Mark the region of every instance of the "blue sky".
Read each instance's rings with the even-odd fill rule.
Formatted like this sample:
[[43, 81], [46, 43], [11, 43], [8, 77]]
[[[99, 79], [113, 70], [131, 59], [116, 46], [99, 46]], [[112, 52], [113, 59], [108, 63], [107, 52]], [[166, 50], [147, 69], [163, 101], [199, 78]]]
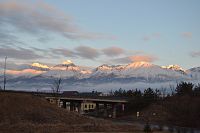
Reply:
[[200, 1], [198, 0], [117, 0], [61, 0], [57, 1], [53, 0], [10, 1], [0, 0], [0, 57], [2, 61], [6, 55], [10, 62], [25, 63], [38, 62], [56, 64], [69, 59], [79, 65], [90, 66], [97, 66], [105, 63], [112, 64], [124, 64], [136, 61], [146, 61], [161, 65], [177, 64], [186, 69], [196, 66], [200, 66]]

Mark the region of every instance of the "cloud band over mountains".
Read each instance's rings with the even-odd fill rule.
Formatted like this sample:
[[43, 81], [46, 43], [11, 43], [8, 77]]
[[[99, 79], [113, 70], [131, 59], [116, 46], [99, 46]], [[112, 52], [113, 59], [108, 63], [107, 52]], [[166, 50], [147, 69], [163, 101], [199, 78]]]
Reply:
[[20, 47], [0, 46], [0, 58], [4, 59], [3, 58], [7, 55], [9, 59], [20, 60], [30, 60], [51, 59], [53, 58], [58, 59], [85, 59], [94, 61], [97, 60], [101, 60], [102, 58], [106, 59], [103, 61], [99, 61], [104, 63], [108, 62], [111, 64], [115, 64], [120, 63], [124, 64], [126, 63], [142, 61], [149, 62], [153, 62], [159, 58], [155, 57], [142, 52], [134, 51], [130, 51], [119, 47], [113, 46], [105, 48], [99, 49], [101, 48], [97, 48], [86, 46], [80, 45], [82, 46], [78, 46], [71, 49], [65, 48], [55, 48], [43, 49], [31, 47], [27, 48]]
[[34, 59], [42, 58], [44, 57], [40, 55], [35, 53], [33, 50], [24, 48], [18, 48], [4, 47], [0, 47], [0, 58], [4, 58], [6, 56], [10, 57], [8, 58], [17, 59], [25, 60]]
[[99, 49], [87, 46], [79, 46], [72, 49], [67, 49], [63, 48], [57, 49], [51, 49], [51, 51], [54, 51], [56, 55], [60, 55], [64, 57], [79, 58], [87, 59], [92, 60], [98, 59], [102, 57], [105, 57], [106, 59], [104, 62], [112, 64], [118, 64], [118, 63], [122, 64], [126, 64], [132, 62], [138, 62], [142, 61], [149, 62], [153, 62], [159, 59], [158, 58], [152, 55], [149, 55], [143, 52], [134, 51], [130, 51], [119, 47], [113, 46], [105, 48]]

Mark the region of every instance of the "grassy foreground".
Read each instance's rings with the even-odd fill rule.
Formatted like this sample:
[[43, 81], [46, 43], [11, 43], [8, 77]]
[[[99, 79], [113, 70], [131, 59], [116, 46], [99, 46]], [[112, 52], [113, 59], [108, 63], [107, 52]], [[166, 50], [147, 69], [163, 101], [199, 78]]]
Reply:
[[36, 96], [29, 94], [14, 93], [0, 92], [0, 129], [1, 133], [53, 133], [76, 132], [141, 132], [143, 130], [133, 125], [117, 125], [105, 120], [95, 119], [80, 115], [76, 113], [70, 112], [64, 109], [56, 107], [56, 105], [53, 105], [47, 102], [44, 98]]

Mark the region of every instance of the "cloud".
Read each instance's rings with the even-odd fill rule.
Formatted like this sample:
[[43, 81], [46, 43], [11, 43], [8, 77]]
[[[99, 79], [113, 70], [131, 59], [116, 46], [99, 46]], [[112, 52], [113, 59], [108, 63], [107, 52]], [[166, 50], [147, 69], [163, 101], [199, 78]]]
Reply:
[[55, 54], [64, 55], [62, 56], [69, 57], [76, 57], [77, 56], [76, 53], [71, 50], [63, 48], [58, 48], [50, 50]]
[[52, 53], [59, 55], [61, 55], [67, 57], [81, 58], [92, 59], [92, 60], [101, 56], [106, 55], [108, 57], [112, 57], [119, 56], [123, 54], [127, 54], [127, 51], [119, 47], [114, 46], [101, 49], [97, 49], [92, 47], [86, 46], [78, 46], [73, 49], [59, 48], [52, 49]]
[[43, 49], [42, 49], [34, 47], [28, 47], [34, 51], [41, 52], [46, 54], [48, 51], [49, 50]]
[[[76, 58], [88, 59], [92, 60], [96, 59], [100, 59], [102, 56], [105, 60], [105, 57], [108, 58], [107, 60], [111, 59], [114, 62], [125, 63], [129, 63], [133, 61], [143, 61], [152, 62], [155, 58], [152, 56], [145, 55], [145, 53], [141, 51], [138, 51], [128, 50], [118, 47], [114, 46], [100, 49], [92, 48], [94, 47], [84, 46], [83, 45], [71, 49], [65, 48], [51, 48], [50, 51], [51, 51], [50, 54], [57, 56]], [[134, 56], [129, 56], [129, 55], [133, 55]], [[122, 57], [122, 56], [126, 56], [127, 57]], [[119, 57], [117, 58], [114, 57]], [[116, 59], [113, 59], [114, 58]]]
[[103, 53], [108, 56], [118, 56], [124, 53], [126, 51], [123, 49], [118, 47], [112, 46], [113, 47], [109, 47], [102, 50]]
[[130, 59], [130, 57], [122, 57], [120, 58], [111, 59], [109, 62], [114, 63], [114, 64], [116, 63], [119, 64], [117, 63], [122, 64], [126, 64], [132, 62]]
[[61, 48], [55, 48], [51, 49], [51, 52], [55, 55], [60, 55], [66, 57], [83, 58], [90, 59], [94, 59], [99, 57], [105, 55], [109, 57], [119, 56], [120, 55], [125, 53], [127, 51], [121, 48], [117, 47], [115, 47], [115, 46], [102, 49], [98, 49], [87, 46], [78, 46], [73, 49]]
[[[18, 38], [16, 36], [9, 34], [5, 34], [5, 31], [1, 31], [3, 32], [0, 32], [0, 40], [2, 43], [2, 40], [8, 40], [6, 41], [11, 40], [16, 40]], [[1, 29], [0, 28], [0, 30], [1, 30]]]
[[157, 58], [153, 56], [147, 55], [137, 55], [135, 56], [131, 56], [130, 59], [132, 62], [141, 62], [139, 61], [151, 62], [155, 61]]
[[161, 33], [157, 32], [155, 33], [153, 33], [152, 36], [154, 38], [160, 38], [161, 37]]
[[[8, 69], [12, 69], [10, 70], [16, 69], [14, 70], [18, 69], [17, 70], [23, 67], [24, 68], [26, 68], [27, 65], [25, 64], [17, 64], [14, 62], [12, 62], [8, 60], [6, 64], [7, 68]], [[0, 63], [0, 69], [4, 69], [4, 64], [5, 66], [4, 62], [4, 58]]]
[[75, 50], [77, 55], [83, 58], [90, 59], [94, 59], [100, 56], [100, 54], [98, 50], [94, 48], [86, 46], [78, 46], [80, 47], [76, 47]]
[[159, 32], [155, 32], [157, 33], [153, 33], [149, 35], [144, 36], [142, 39], [142, 40], [147, 41], [154, 39], [159, 39], [161, 35]]
[[200, 51], [194, 51], [190, 53], [190, 56], [193, 57], [200, 57]]
[[151, 39], [150, 36], [144, 36], [143, 39], [145, 41], [149, 41]]
[[81, 58], [90, 59], [92, 60], [99, 57], [101, 55], [100, 50], [87, 46], [79, 46], [77, 47], [73, 48], [75, 49], [59, 48], [55, 48], [51, 49], [51, 53], [55, 55], [60, 55], [66, 57]]
[[53, 38], [49, 37], [45, 35], [46, 36], [42, 36], [37, 39], [38, 41], [42, 43], [46, 43], [50, 41], [51, 40], [53, 40]]
[[30, 75], [28, 74], [36, 75], [44, 73], [46, 71], [42, 71], [30, 69], [25, 69], [23, 70], [7, 70], [6, 73], [12, 75], [26, 75], [24, 74]]
[[[113, 39], [113, 37], [98, 33], [96, 33], [86, 32], [82, 30], [76, 25], [71, 16], [67, 15], [63, 12], [53, 6], [42, 1], [30, 2], [29, 0], [29, 4], [27, 1], [19, 0], [21, 1], [6, 1], [0, 2], [0, 25], [4, 26], [7, 24], [9, 24], [14, 27], [21, 32], [30, 33], [36, 35], [42, 35], [43, 32], [48, 33], [50, 32], [57, 33], [69, 39]], [[42, 41], [44, 41], [43, 38]]]
[[4, 31], [4, 30], [0, 28], [0, 44], [9, 46], [13, 46], [25, 44], [23, 42], [19, 41], [17, 37], [15, 35], [11, 34], [7, 31]]
[[118, 63], [125, 64], [133, 62], [142, 62], [140, 61], [149, 62], [155, 62], [153, 61], [157, 60], [157, 58], [153, 56], [149, 55], [133, 55], [135, 56], [130, 56], [119, 58], [114, 59], [110, 60], [110, 61], [114, 63]]
[[192, 32], [183, 32], [181, 33], [182, 37], [187, 38], [192, 38]]
[[[92, 47], [86, 46], [79, 46], [72, 49], [63, 48], [59, 48], [51, 49], [52, 54], [59, 56], [75, 58], [79, 58], [92, 60], [96, 59], [100, 61], [101, 62], [111, 64], [109, 63], [114, 63], [118, 64], [119, 63], [126, 64], [132, 62], [138, 62], [142, 61], [149, 62], [153, 62], [158, 59], [154, 56], [150, 55], [146, 55], [144, 52], [140, 51], [136, 51], [126, 50], [119, 47], [116, 47], [114, 46], [101, 49], [97, 49]], [[133, 56], [128, 56], [131, 54]], [[103, 59], [105, 60], [101, 61], [103, 57]], [[104, 58], [106, 57], [107, 59]], [[117, 57], [119, 58], [116, 58]]]
[[0, 47], [0, 58], [4, 58], [6, 55], [8, 58], [17, 59], [25, 60], [32, 59], [36, 59], [43, 58], [43, 57], [35, 53], [33, 50], [19, 47], [18, 48], [4, 47]]

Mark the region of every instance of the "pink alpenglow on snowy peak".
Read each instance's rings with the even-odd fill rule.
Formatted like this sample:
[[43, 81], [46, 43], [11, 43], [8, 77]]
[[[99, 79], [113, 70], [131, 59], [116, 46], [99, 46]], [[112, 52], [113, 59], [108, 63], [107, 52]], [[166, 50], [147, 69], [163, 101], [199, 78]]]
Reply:
[[162, 66], [162, 68], [166, 69], [170, 69], [176, 71], [183, 72], [181, 73], [186, 73], [186, 70], [185, 70], [181, 67], [178, 65], [170, 65], [168, 66]]
[[37, 75], [43, 74], [41, 75], [46, 76], [52, 77], [50, 76], [56, 77], [60, 77], [60, 76], [64, 78], [74, 77], [79, 78], [85, 78], [102, 76], [106, 76], [110, 74], [112, 74], [118, 77], [124, 77], [122, 78], [129, 77], [135, 77], [140, 76], [138, 77], [144, 76], [163, 75], [167, 75], [170, 77], [172, 76], [179, 77], [181, 76], [179, 72], [186, 73], [186, 71], [179, 66], [177, 65], [162, 66], [155, 65], [151, 63], [142, 61], [140, 62], [135, 62], [125, 65], [112, 65], [112, 66], [104, 64], [92, 70], [91, 68], [84, 67], [75, 65], [71, 60], [67, 60], [60, 64], [56, 65], [52, 67], [50, 67], [44, 64], [38, 63], [32, 63], [29, 68], [21, 70], [7, 70], [7, 73], [13, 75], [27, 75], [25, 74], [34, 75], [32, 76]]
[[41, 68], [47, 68], [48, 70], [49, 66], [43, 64], [37, 63], [32, 63], [32, 65], [30, 66]]
[[86, 78], [92, 73], [90, 69], [88, 69], [85, 67], [75, 65], [71, 60], [67, 60], [65, 61], [61, 64], [56, 65], [54, 66], [48, 71], [47, 72], [42, 74], [44, 76], [51, 77], [55, 77], [70, 78], [77, 78], [79, 79]]
[[107, 87], [114, 88], [112, 87], [122, 86], [130, 88], [134, 84], [138, 85], [138, 87], [144, 87], [145, 84], [152, 85], [156, 84], [161, 85], [157, 87], [169, 86], [169, 84], [175, 84], [180, 81], [193, 81], [195, 82], [200, 80], [200, 69], [198, 68], [194, 69], [194, 68], [184, 71], [180, 66], [176, 65], [172, 65], [165, 67], [157, 65], [147, 62], [134, 62], [129, 64], [121, 65], [109, 65], [105, 64], [100, 66], [96, 68], [92, 68], [75, 65], [72, 61], [68, 60], [60, 64], [50, 67], [46, 65], [37, 63], [32, 63], [35, 65], [30, 65], [30, 67], [22, 70], [7, 70], [7, 75], [8, 73], [10, 82], [13, 78], [13, 83], [21, 81], [27, 86], [30, 84], [31, 85], [40, 87], [41, 84], [37, 83], [39, 82], [43, 83], [47, 88], [54, 78], [60, 78], [67, 80], [66, 85], [71, 87], [71, 89], [79, 87], [81, 88], [86, 87], [84, 88], [98, 87], [103, 88]]
[[69, 65], [67, 64], [72, 64], [74, 63], [70, 60], [66, 60], [65, 62], [64, 60], [62, 64]]
[[143, 67], [146, 68], [151, 67], [154, 65], [152, 63], [143, 61], [138, 61], [140, 62], [134, 62], [130, 64], [128, 64], [127, 68], [139, 68]]
[[44, 73], [49, 70], [50, 67], [49, 67], [46, 65], [38, 63], [33, 63], [30, 65], [28, 65], [28, 67], [22, 70], [8, 70], [5, 72], [9, 75], [22, 76], [34, 76], [39, 75], [43, 73]]

